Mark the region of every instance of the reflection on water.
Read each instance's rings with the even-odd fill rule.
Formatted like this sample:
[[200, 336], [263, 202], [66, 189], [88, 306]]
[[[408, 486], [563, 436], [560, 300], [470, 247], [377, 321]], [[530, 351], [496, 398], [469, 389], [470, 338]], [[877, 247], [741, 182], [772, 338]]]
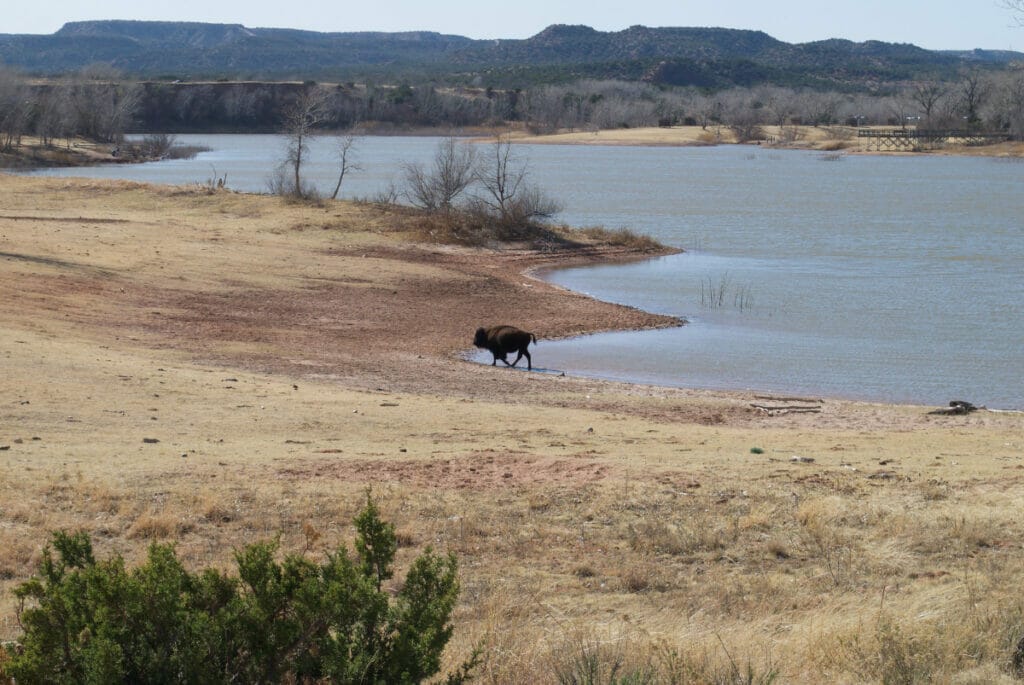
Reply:
[[[649, 148], [538, 146], [520, 148], [534, 179], [567, 207], [558, 220], [577, 225], [627, 226], [689, 251], [683, 254], [630, 265], [571, 269], [547, 275], [558, 284], [604, 299], [687, 318], [692, 323], [680, 329], [600, 335], [565, 341], [542, 341], [535, 356], [544, 367], [625, 380], [717, 388], [742, 388], [936, 404], [957, 398], [995, 407], [1024, 408], [1024, 304], [1024, 164], [1001, 164], [987, 158], [851, 156], [826, 164], [815, 153], [763, 151], [746, 148]], [[80, 170], [46, 170], [47, 174], [105, 176], [163, 183], [188, 183], [226, 174], [228, 187], [261, 193], [284, 148], [281, 136], [179, 136], [180, 142], [214, 148], [194, 159]], [[364, 138], [355, 153], [362, 170], [345, 178], [343, 197], [369, 197], [401, 181], [402, 164], [431, 160], [438, 138]], [[314, 148], [306, 175], [327, 190], [337, 178], [331, 139], [321, 137]], [[709, 306], [709, 292], [725, 288], [720, 306]]]

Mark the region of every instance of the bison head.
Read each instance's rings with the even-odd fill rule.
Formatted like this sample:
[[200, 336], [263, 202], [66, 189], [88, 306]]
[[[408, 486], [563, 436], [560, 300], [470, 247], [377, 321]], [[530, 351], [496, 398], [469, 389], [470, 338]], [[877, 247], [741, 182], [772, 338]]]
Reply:
[[488, 342], [486, 330], [482, 327], [477, 329], [474, 339], [474, 346], [484, 348], [482, 347], [486, 347]]

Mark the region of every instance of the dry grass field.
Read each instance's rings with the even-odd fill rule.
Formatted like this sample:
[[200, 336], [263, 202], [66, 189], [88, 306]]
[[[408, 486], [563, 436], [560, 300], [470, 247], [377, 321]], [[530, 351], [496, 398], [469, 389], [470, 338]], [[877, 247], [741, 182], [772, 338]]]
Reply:
[[1014, 682], [1024, 644], [1024, 415], [982, 411], [963, 416], [930, 416], [926, 408], [825, 400], [819, 413], [765, 412], [750, 405], [794, 405], [789, 399], [626, 385], [473, 364], [462, 359], [477, 325], [511, 322], [537, 334], [534, 360], [543, 366], [545, 339], [587, 331], [672, 325], [672, 320], [588, 299], [529, 277], [528, 269], [571, 261], [636, 258], [627, 249], [596, 246], [539, 252], [445, 246], [419, 242], [402, 210], [341, 203], [287, 204], [276, 198], [115, 182], [0, 177], [0, 640], [19, 638], [13, 587], [31, 575], [52, 529], [87, 530], [102, 557], [114, 552], [138, 562], [151, 540], [172, 541], [190, 567], [231, 566], [233, 548], [278, 536], [283, 550], [318, 555], [352, 539], [351, 521], [368, 487], [398, 531], [400, 567], [427, 545], [458, 553], [462, 591], [446, 662], [455, 665], [481, 644], [486, 652], [477, 682], [966, 683]]

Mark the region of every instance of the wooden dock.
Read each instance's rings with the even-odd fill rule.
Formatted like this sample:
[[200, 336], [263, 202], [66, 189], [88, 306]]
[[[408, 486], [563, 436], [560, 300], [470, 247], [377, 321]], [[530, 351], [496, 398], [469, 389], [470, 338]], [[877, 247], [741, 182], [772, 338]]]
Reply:
[[965, 145], [985, 145], [1003, 141], [1009, 138], [1009, 134], [963, 130], [936, 130], [907, 128], [905, 129], [866, 129], [858, 131], [858, 138], [866, 139], [866, 145], [869, 150], [884, 151], [917, 151], [934, 149], [945, 143], [953, 143]]

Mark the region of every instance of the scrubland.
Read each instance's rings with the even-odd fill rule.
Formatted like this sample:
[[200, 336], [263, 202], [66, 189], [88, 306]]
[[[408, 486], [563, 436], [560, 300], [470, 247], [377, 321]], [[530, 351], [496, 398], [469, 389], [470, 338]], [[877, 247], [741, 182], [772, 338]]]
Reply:
[[638, 257], [629, 247], [458, 247], [425, 243], [402, 210], [345, 203], [287, 204], [276, 198], [123, 183], [0, 177], [0, 640], [18, 640], [19, 630], [12, 588], [32, 575], [51, 530], [86, 530], [101, 556], [117, 553], [139, 562], [151, 541], [172, 541], [189, 567], [230, 567], [234, 548], [277, 537], [283, 550], [318, 556], [352, 539], [351, 521], [369, 490], [399, 534], [399, 567], [427, 545], [458, 554], [462, 590], [447, 658], [454, 665], [482, 644], [478, 682], [893, 682], [993, 683], [1019, 679], [1024, 656], [1024, 416], [982, 410], [963, 416], [933, 416], [924, 408], [824, 399], [818, 413], [766, 412], [751, 406], [794, 404], [782, 398], [628, 385], [474, 364], [463, 359], [477, 325], [507, 322], [537, 333], [534, 361], [543, 367], [544, 339], [589, 331], [674, 325], [673, 320], [583, 298], [527, 276], [530, 268], [574, 261]]

